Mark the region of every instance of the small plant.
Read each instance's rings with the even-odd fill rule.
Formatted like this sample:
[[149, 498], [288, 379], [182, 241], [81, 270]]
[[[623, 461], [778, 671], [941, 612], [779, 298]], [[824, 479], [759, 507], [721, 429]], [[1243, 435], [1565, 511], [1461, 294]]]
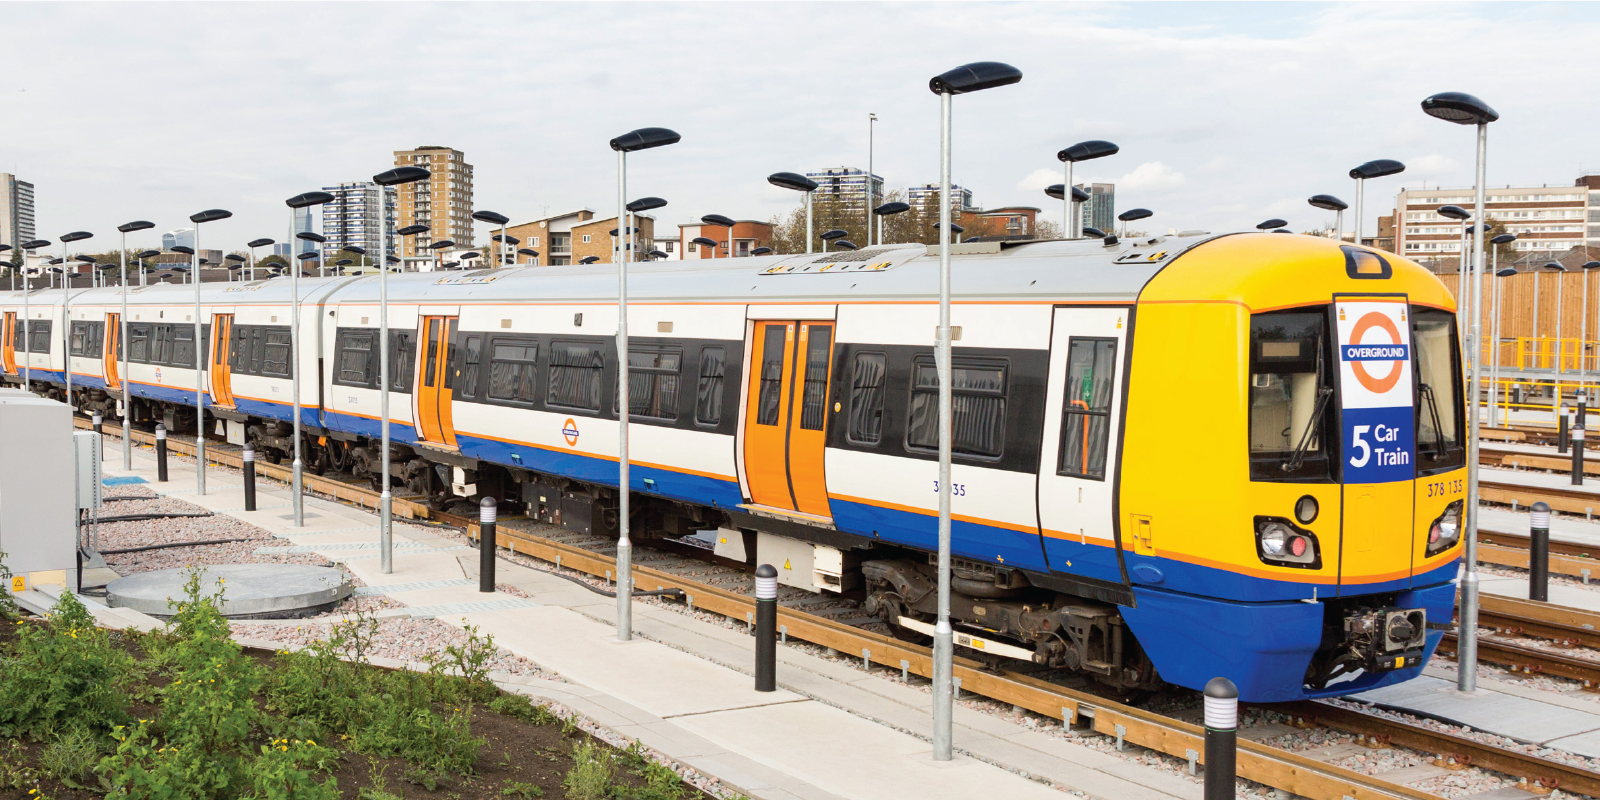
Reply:
[[369, 757], [369, 771], [368, 786], [360, 788], [357, 800], [403, 800], [399, 796], [387, 791], [386, 767], [379, 759]]
[[4, 583], [0, 583], [0, 621], [8, 621], [15, 620], [21, 613], [11, 593], [11, 583], [13, 575], [4, 560], [7, 554], [0, 550], [0, 580]]
[[430, 674], [441, 679], [452, 676], [459, 678], [469, 699], [482, 702], [492, 700], [500, 692], [489, 678], [489, 665], [497, 653], [492, 634], [480, 638], [477, 626], [467, 625], [464, 629], [467, 635], [465, 642], [446, 646], [442, 652], [430, 652], [422, 658], [428, 664]]
[[635, 741], [622, 753], [622, 757], [627, 764], [631, 773], [644, 779], [646, 785], [638, 789], [629, 789], [624, 792], [630, 800], [682, 800], [685, 789], [681, 777], [671, 768], [653, 760], [640, 742]]
[[573, 766], [562, 781], [568, 800], [605, 800], [611, 792], [614, 768], [609, 755], [604, 749], [591, 742], [586, 741], [575, 744], [572, 752]]
[[18, 638], [13, 655], [0, 671], [0, 735], [13, 737], [26, 734], [41, 742], [54, 732], [79, 726], [102, 731], [124, 719], [124, 696], [117, 688], [130, 670], [132, 659], [114, 646], [106, 632], [95, 627], [91, 614], [72, 594], [64, 591], [43, 625], [16, 623]]
[[527, 696], [513, 693], [506, 693], [496, 698], [488, 704], [488, 709], [500, 715], [542, 726], [555, 723], [558, 719], [544, 705], [536, 704]]
[[26, 754], [19, 741], [13, 739], [0, 752], [0, 788], [22, 789], [35, 786], [39, 778], [34, 771], [25, 765]]
[[542, 788], [532, 783], [516, 781], [509, 781], [501, 790], [501, 795], [507, 797], [522, 798], [522, 800], [531, 800], [535, 798], [542, 797], [544, 793]]
[[314, 741], [278, 739], [261, 747], [261, 753], [251, 765], [250, 774], [253, 793], [250, 800], [338, 800], [341, 796], [337, 788], [337, 779], [331, 778], [319, 783], [314, 778], [314, 773], [330, 770], [338, 755], [329, 748], [317, 745]]
[[94, 733], [82, 726], [74, 726], [51, 742], [40, 754], [40, 765], [43, 770], [71, 789], [86, 789], [80, 782], [88, 777], [97, 764], [101, 755], [100, 740]]

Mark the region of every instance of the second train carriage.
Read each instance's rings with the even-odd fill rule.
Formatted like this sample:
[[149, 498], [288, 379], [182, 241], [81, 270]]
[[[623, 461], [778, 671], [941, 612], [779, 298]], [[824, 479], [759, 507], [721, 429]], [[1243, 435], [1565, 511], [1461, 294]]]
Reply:
[[[1125, 692], [1230, 676], [1247, 702], [1347, 694], [1417, 675], [1452, 613], [1466, 453], [1459, 348], [1450, 296], [1432, 274], [1399, 257], [1309, 236], [1240, 235], [954, 245], [953, 615], [962, 645], [1084, 672]], [[782, 582], [815, 591], [848, 592], [911, 637], [931, 630], [937, 491], [937, 379], [932, 346], [937, 319], [937, 248], [906, 244], [841, 253], [631, 266], [630, 347], [634, 530], [650, 536], [714, 531], [719, 553], [779, 565]], [[491, 495], [545, 521], [602, 532], [615, 531], [617, 457], [614, 271], [603, 265], [397, 275], [390, 281], [392, 472], [411, 491], [437, 502]], [[291, 376], [299, 370], [310, 465], [376, 475], [379, 383], [376, 282], [369, 277], [301, 281], [299, 363], [289, 363], [290, 283], [283, 279], [202, 286], [205, 317], [227, 347], [207, 352], [208, 429], [278, 455], [288, 452]], [[193, 425], [192, 285], [131, 289], [129, 375], [115, 375], [111, 335], [86, 332], [73, 364], [92, 385], [78, 402], [113, 412], [121, 383], [132, 388], [134, 418]], [[74, 292], [73, 323], [113, 322], [121, 297], [116, 288]], [[60, 320], [60, 291], [34, 293], [35, 314]], [[5, 371], [15, 376], [21, 334], [7, 327]], [[21, 307], [16, 294], [0, 298], [8, 327]]]

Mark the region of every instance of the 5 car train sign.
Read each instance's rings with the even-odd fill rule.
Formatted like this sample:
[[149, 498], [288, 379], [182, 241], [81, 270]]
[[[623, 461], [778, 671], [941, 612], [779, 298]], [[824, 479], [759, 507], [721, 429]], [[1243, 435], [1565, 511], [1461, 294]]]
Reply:
[[1414, 476], [1414, 409], [1411, 353], [1407, 304], [1405, 298], [1371, 297], [1335, 299], [1342, 416], [1342, 451], [1345, 455], [1345, 483], [1368, 484], [1411, 480]]

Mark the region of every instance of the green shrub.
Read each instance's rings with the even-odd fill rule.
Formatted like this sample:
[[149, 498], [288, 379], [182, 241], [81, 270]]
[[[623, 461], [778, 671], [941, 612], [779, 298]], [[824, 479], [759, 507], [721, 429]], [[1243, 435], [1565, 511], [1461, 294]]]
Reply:
[[669, 767], [654, 761], [639, 742], [635, 741], [622, 754], [630, 772], [644, 779], [646, 786], [634, 789], [620, 789], [616, 794], [629, 800], [682, 800], [685, 790], [681, 777]]
[[408, 763], [407, 780], [431, 786], [444, 775], [468, 775], [472, 773], [483, 739], [472, 736], [470, 730], [470, 707], [455, 707], [448, 716], [441, 715], [427, 706], [402, 701], [392, 694], [376, 698], [375, 707], [369, 709], [367, 723], [356, 731], [351, 740], [352, 750], [373, 755], [405, 758]]
[[545, 705], [535, 704], [528, 696], [512, 693], [505, 693], [490, 702], [487, 707], [490, 711], [514, 719], [542, 726], [553, 724], [558, 720]]
[[41, 742], [54, 732], [79, 727], [102, 732], [125, 719], [124, 697], [118, 686], [130, 672], [132, 659], [113, 646], [107, 633], [95, 627], [91, 614], [73, 595], [64, 591], [43, 625], [17, 621], [18, 638], [11, 652], [0, 661], [0, 736], [13, 737], [27, 735]]
[[544, 793], [542, 788], [532, 783], [516, 781], [509, 781], [501, 790], [501, 796], [519, 798], [526, 800], [542, 797]]
[[40, 765], [45, 771], [70, 788], [79, 789], [85, 788], [80, 782], [88, 777], [99, 761], [102, 751], [100, 738], [86, 728], [74, 727], [60, 735], [43, 750], [40, 756]]
[[7, 554], [0, 550], [0, 621], [8, 621], [15, 620], [20, 614], [20, 610], [15, 601], [10, 590], [10, 586], [13, 575], [4, 560]]
[[611, 793], [614, 769], [610, 754], [592, 742], [585, 741], [575, 744], [572, 753], [574, 764], [563, 780], [567, 800], [605, 800]]
[[489, 664], [498, 652], [492, 634], [480, 638], [477, 626], [467, 625], [464, 629], [467, 635], [465, 642], [446, 646], [442, 652], [431, 652], [422, 657], [429, 667], [429, 673], [443, 683], [459, 691], [458, 698], [481, 702], [491, 701], [501, 693], [489, 678]]
[[261, 747], [261, 752], [250, 767], [252, 793], [249, 800], [338, 800], [341, 796], [337, 788], [337, 780], [331, 777], [320, 783], [314, 779], [315, 773], [329, 771], [337, 760], [337, 754], [331, 749], [321, 746], [310, 740], [277, 739]]
[[120, 726], [111, 734], [118, 744], [115, 752], [101, 760], [98, 769], [107, 788], [112, 789], [109, 800], [205, 800], [230, 794], [227, 789], [239, 786], [232, 764], [209, 757], [198, 748], [175, 745], [164, 746], [153, 736], [150, 721], [144, 720], [133, 726]]

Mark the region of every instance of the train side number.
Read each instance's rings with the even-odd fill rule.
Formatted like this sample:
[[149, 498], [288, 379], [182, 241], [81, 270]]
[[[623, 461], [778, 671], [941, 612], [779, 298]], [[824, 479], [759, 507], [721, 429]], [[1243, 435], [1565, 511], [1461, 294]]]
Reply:
[[1463, 492], [1464, 486], [1464, 480], [1458, 479], [1444, 482], [1431, 482], [1427, 484], [1426, 497], [1443, 497], [1457, 495]]
[[[966, 494], [965, 485], [958, 483], [952, 483], [951, 492], [952, 496], [965, 496]], [[939, 482], [935, 479], [933, 482], [933, 489], [936, 494], [939, 490]]]

